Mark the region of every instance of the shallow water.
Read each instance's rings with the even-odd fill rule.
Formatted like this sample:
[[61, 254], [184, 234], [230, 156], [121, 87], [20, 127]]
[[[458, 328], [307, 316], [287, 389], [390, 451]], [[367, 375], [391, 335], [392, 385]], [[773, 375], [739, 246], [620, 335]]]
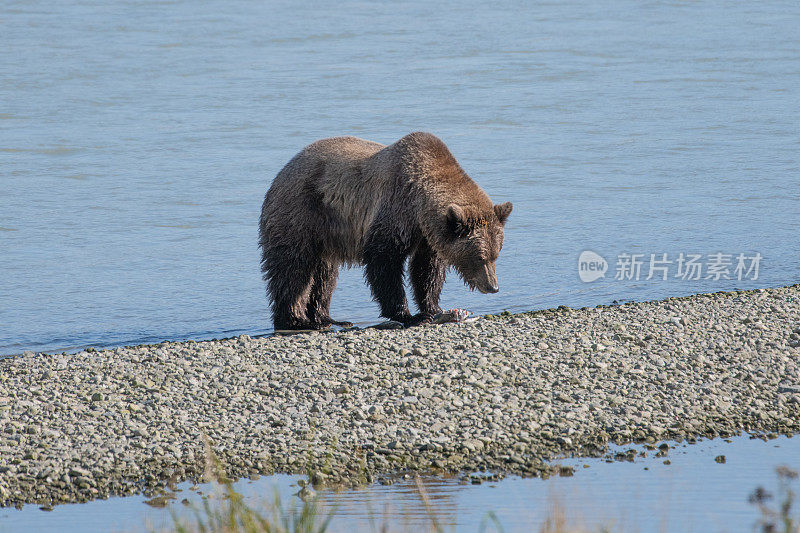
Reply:
[[[7, 0], [0, 17], [0, 354], [268, 332], [270, 327], [258, 264], [256, 223], [263, 195], [276, 172], [304, 145], [319, 138], [347, 133], [388, 143], [413, 130], [430, 130], [445, 140], [464, 167], [496, 200], [515, 202], [498, 268], [501, 290], [497, 295], [470, 294], [453, 275], [442, 300], [446, 307], [463, 306], [480, 313], [565, 305], [578, 306], [736, 288], [772, 286], [799, 282], [800, 171], [800, 5], [796, 2], [697, 3], [620, 1], [609, 4], [515, 2], [502, 6], [472, 0], [445, 7], [429, 2], [301, 5], [291, 2], [121, 0], [117, 2]], [[617, 254], [642, 253], [762, 254], [758, 280], [612, 280]], [[378, 318], [359, 270], [344, 272], [334, 299], [335, 317], [368, 324]], [[602, 254], [610, 264], [606, 277], [588, 285], [578, 279], [577, 258], [586, 248]]]
[[[602, 460], [564, 460], [561, 464], [574, 466], [576, 471], [573, 477], [557, 477], [546, 480], [513, 478], [479, 485], [461, 484], [458, 479], [426, 478], [423, 485], [431, 504], [431, 511], [427, 510], [412, 479], [387, 486], [377, 485], [358, 490], [322, 491], [318, 493], [322, 517], [332, 513], [331, 531], [378, 531], [383, 524], [393, 531], [413, 531], [429, 526], [432, 516], [449, 531], [477, 531], [483, 521], [492, 532], [491, 512], [506, 532], [536, 530], [558, 508], [567, 514], [573, 526], [582, 526], [593, 532], [605, 526], [617, 531], [733, 532], [750, 530], [760, 516], [756, 507], [748, 503], [748, 496], [760, 485], [777, 496], [776, 466], [783, 465], [797, 468], [800, 456], [800, 439], [783, 437], [765, 442], [738, 436], [729, 443], [721, 440], [703, 441], [695, 445], [678, 445], [668, 453], [669, 465], [653, 455], [630, 462], [607, 463]], [[189, 490], [189, 484], [183, 484], [176, 500], [165, 509], [155, 509], [143, 504], [144, 497], [117, 498], [85, 504], [58, 506], [51, 512], [42, 512], [35, 506], [26, 506], [22, 510], [0, 509], [0, 531], [44, 531], [57, 529], [66, 532], [161, 530], [172, 524], [171, 511], [188, 520], [192, 512], [178, 502], [186, 497], [195, 505], [202, 506], [202, 497]], [[299, 505], [297, 476], [272, 476], [255, 481], [240, 481], [234, 485], [251, 506], [262, 509], [278, 494], [284, 506]], [[211, 485], [198, 488], [205, 494], [217, 494]], [[714, 461], [719, 454], [726, 457], [724, 465]]]

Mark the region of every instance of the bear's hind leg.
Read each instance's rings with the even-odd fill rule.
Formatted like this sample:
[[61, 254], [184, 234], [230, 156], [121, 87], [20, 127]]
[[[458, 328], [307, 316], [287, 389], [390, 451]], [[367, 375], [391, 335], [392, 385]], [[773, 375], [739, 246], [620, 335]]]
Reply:
[[332, 296], [336, 286], [338, 275], [338, 266], [325, 262], [320, 262], [313, 275], [313, 282], [307, 306], [307, 317], [314, 324], [321, 328], [336, 325], [344, 327], [352, 327], [353, 323], [333, 320], [330, 316], [330, 308]]
[[318, 329], [319, 327], [310, 321], [307, 315], [307, 309], [311, 291], [315, 266], [315, 254], [300, 254], [299, 250], [286, 247], [274, 247], [265, 251], [263, 264], [264, 276], [267, 281], [268, 292], [271, 296], [274, 328], [278, 330], [291, 330]]

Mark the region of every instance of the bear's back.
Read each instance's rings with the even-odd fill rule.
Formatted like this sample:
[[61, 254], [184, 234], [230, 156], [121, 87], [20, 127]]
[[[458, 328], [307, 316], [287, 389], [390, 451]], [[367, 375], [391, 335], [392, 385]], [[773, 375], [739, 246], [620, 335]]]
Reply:
[[325, 204], [342, 213], [353, 209], [353, 203], [372, 203], [378, 200], [383, 191], [385, 174], [373, 172], [365, 172], [368, 160], [384, 149], [385, 145], [355, 137], [348, 136], [325, 139], [314, 142], [305, 149], [308, 157], [318, 162], [320, 170], [316, 188], [322, 194]]
[[394, 223], [410, 228], [420, 223], [427, 228], [426, 234], [435, 230], [431, 227], [443, 220], [448, 206], [453, 203], [464, 206], [468, 212], [479, 206], [478, 211], [491, 210], [491, 201], [461, 168], [444, 143], [433, 134], [414, 131], [389, 146], [351, 136], [321, 139], [305, 147], [284, 167], [272, 183], [262, 210], [263, 226], [300, 227], [298, 221], [307, 226], [311, 223], [331, 254], [348, 263], [357, 263], [370, 228], [380, 212], [392, 218]]

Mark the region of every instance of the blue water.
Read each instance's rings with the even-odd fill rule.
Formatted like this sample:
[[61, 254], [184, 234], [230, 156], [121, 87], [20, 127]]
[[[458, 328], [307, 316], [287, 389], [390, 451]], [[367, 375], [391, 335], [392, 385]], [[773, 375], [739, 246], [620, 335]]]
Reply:
[[[6, 0], [0, 6], [0, 354], [268, 332], [270, 327], [258, 264], [256, 223], [263, 195], [276, 172], [300, 148], [318, 138], [348, 133], [388, 144], [412, 130], [428, 130], [442, 137], [472, 177], [497, 201], [515, 202], [498, 268], [501, 290], [497, 295], [470, 294], [453, 275], [442, 302], [481, 313], [565, 305], [578, 306], [736, 288], [776, 286], [800, 281], [800, 105], [800, 5], [796, 2], [514, 2], [500, 6], [484, 2], [333, 3], [300, 5], [294, 2], [120, 0], [115, 2]], [[621, 253], [762, 254], [758, 280], [613, 280], [615, 257]], [[334, 316], [364, 324], [379, 318], [358, 269], [343, 273], [334, 301]], [[589, 284], [578, 280], [577, 257], [589, 248], [610, 262], [606, 277]]]

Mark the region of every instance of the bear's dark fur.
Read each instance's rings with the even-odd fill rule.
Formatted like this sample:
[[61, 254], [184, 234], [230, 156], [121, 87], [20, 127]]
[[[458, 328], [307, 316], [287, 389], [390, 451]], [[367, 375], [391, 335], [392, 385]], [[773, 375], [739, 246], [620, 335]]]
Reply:
[[[512, 209], [511, 202], [494, 206], [487, 195], [462, 169], [443, 142], [429, 133], [415, 132], [388, 146], [352, 137], [322, 139], [304, 148], [278, 173], [265, 197], [260, 218], [261, 267], [270, 298], [275, 329], [322, 329], [336, 322], [328, 315], [340, 265], [365, 265], [365, 276], [384, 317], [411, 326], [429, 321], [440, 309], [438, 302], [448, 267], [453, 266], [468, 286], [486, 293], [498, 291], [494, 264], [502, 246], [505, 222]], [[410, 315], [403, 284], [405, 260], [409, 257], [410, 284], [420, 313]]]

